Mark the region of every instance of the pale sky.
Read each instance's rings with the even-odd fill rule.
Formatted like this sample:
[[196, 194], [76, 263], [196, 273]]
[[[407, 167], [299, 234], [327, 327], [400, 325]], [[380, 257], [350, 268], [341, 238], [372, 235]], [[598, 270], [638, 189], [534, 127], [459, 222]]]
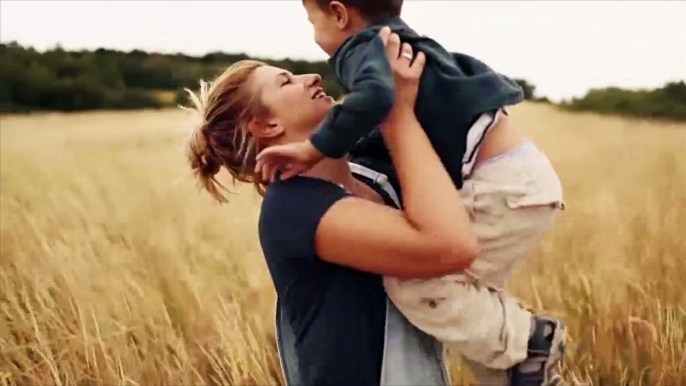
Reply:
[[[433, 38], [450, 50], [465, 53], [478, 58], [494, 69], [511, 77], [524, 78], [536, 85], [540, 93], [556, 100], [582, 94], [591, 87], [617, 86], [630, 88], [659, 87], [668, 81], [686, 80], [686, 1], [448, 1], [406, 0], [402, 17], [418, 32]], [[300, 0], [262, 1], [51, 1], [1, 0], [0, 5], [0, 42], [14, 41], [43, 50], [60, 44], [66, 49], [93, 49], [101, 47], [126, 51], [134, 49], [169, 53], [178, 52], [197, 55], [218, 51], [274, 58], [284, 57], [325, 60], [326, 56], [314, 43], [310, 26]]]

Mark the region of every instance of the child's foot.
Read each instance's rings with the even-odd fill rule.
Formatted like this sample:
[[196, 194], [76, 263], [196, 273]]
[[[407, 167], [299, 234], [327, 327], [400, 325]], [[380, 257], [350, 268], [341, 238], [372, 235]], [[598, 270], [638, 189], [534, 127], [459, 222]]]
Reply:
[[560, 386], [564, 385], [563, 379], [555, 370], [556, 365], [561, 362], [564, 353], [566, 337], [566, 328], [564, 323], [558, 320], [537, 316], [532, 317], [533, 326], [531, 335], [528, 344], [528, 353], [527, 358], [521, 363], [513, 367], [511, 371], [511, 386]]

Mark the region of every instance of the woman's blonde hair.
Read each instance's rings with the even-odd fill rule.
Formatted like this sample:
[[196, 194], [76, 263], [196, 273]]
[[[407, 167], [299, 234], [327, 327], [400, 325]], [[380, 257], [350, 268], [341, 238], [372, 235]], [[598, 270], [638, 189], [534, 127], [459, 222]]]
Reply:
[[194, 175], [200, 186], [206, 190], [220, 203], [226, 202], [226, 189], [216, 178], [223, 165], [230, 174], [234, 183], [238, 181], [254, 184], [260, 194], [264, 194], [266, 186], [260, 175], [254, 172], [256, 156], [260, 150], [259, 143], [247, 128], [249, 120], [255, 117], [265, 117], [268, 112], [267, 108], [261, 104], [258, 93], [252, 93], [244, 87], [254, 71], [258, 68], [267, 65], [261, 61], [243, 60], [232, 65], [210, 84], [201, 80], [198, 94], [186, 89], [193, 107], [179, 107], [194, 114], [196, 120], [193, 125], [191, 134], [186, 146], [187, 157]]

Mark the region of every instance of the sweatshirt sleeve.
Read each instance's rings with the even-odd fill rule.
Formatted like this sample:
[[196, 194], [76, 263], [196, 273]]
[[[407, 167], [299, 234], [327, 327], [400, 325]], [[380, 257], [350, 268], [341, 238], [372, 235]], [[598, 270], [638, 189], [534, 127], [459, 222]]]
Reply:
[[334, 64], [338, 78], [349, 91], [343, 102], [334, 106], [322, 125], [310, 138], [314, 146], [328, 158], [340, 158], [350, 151], [360, 139], [382, 123], [392, 108], [395, 101], [395, 91], [391, 67], [386, 55], [385, 48], [377, 34], [359, 36], [346, 43], [336, 55]]

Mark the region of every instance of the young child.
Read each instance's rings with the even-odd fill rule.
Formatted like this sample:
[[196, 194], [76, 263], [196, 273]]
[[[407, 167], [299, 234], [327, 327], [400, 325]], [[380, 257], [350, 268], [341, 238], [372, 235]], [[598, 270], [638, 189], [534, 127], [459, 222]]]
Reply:
[[473, 220], [482, 251], [469, 272], [428, 280], [403, 280], [383, 278], [389, 296], [408, 319], [419, 328], [460, 351], [475, 369], [507, 370], [508, 382], [514, 385], [553, 385], [562, 382], [554, 368], [561, 361], [565, 340], [565, 327], [561, 321], [532, 314], [503, 292], [515, 262], [525, 256], [549, 229], [562, 206], [562, 190], [557, 176], [545, 155], [528, 142], [513, 151], [474, 166], [480, 146], [489, 130], [499, 124], [503, 107], [521, 102], [523, 98], [521, 87], [470, 56], [450, 53], [433, 40], [417, 34], [399, 18], [403, 0], [303, 0], [319, 46], [329, 54], [339, 80], [349, 91], [344, 101], [336, 106], [320, 128], [309, 140], [298, 144], [270, 147], [264, 155], [264, 162], [278, 162], [287, 167], [281, 175], [283, 179], [306, 171], [325, 157], [340, 158], [355, 148], [358, 156], [391, 162], [377, 128], [387, 116], [394, 103], [393, 76], [379, 32], [382, 26], [388, 26], [417, 52], [424, 52], [427, 60], [420, 84], [416, 107], [417, 117], [462, 196]]

